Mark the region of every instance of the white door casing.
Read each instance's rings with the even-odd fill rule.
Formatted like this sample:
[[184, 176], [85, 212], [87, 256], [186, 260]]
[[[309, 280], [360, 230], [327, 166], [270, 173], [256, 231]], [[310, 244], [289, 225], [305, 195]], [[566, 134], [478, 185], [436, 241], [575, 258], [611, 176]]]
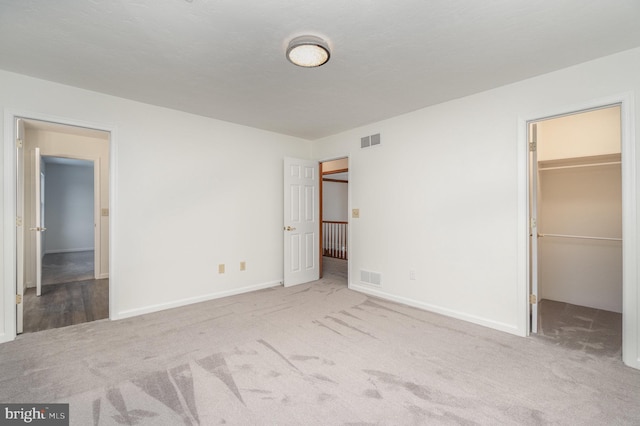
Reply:
[[537, 123], [530, 124], [530, 177], [531, 181], [530, 192], [530, 201], [531, 205], [530, 220], [531, 258], [531, 286], [530, 293], [534, 300], [530, 300], [531, 317], [530, 331], [537, 334], [538, 316], [538, 303], [539, 299], [538, 294], [538, 201], [537, 203], [538, 194], [537, 139]]
[[319, 167], [317, 161], [291, 158], [284, 158], [284, 221], [283, 225], [284, 243], [284, 286], [291, 286], [317, 280], [319, 276], [319, 256], [318, 251], [319, 221]]
[[[4, 230], [3, 247], [3, 255], [5, 267], [3, 271], [4, 330], [0, 330], [0, 344], [12, 340], [16, 337], [18, 307], [16, 303], [17, 286], [17, 250], [18, 246], [16, 221], [17, 203], [17, 168], [15, 150], [15, 145], [18, 135], [16, 123], [18, 119], [30, 119], [98, 130], [109, 133], [109, 165], [108, 169], [109, 179], [108, 201], [109, 273], [99, 278], [109, 278], [109, 319], [118, 318], [118, 299], [116, 293], [118, 280], [115, 273], [117, 263], [112, 254], [116, 251], [117, 243], [113, 230], [117, 228], [115, 224], [117, 216], [117, 154], [117, 128], [109, 124], [103, 124], [73, 119], [60, 119], [60, 117], [32, 112], [20, 111], [4, 108], [4, 137], [3, 147], [4, 151], [3, 164], [5, 178], [3, 195], [4, 213], [3, 226]], [[26, 231], [32, 224], [24, 221], [24, 238], [30, 237], [31, 233]]]
[[16, 331], [18, 334], [23, 332], [24, 298], [24, 197], [24, 123], [19, 118], [16, 122], [17, 135], [16, 140], [16, 287], [18, 299], [16, 305]]
[[519, 329], [523, 331], [523, 335], [529, 335], [530, 329], [527, 325], [530, 319], [529, 296], [531, 277], [531, 247], [529, 234], [531, 229], [527, 219], [531, 217], [531, 210], [529, 194], [530, 186], [528, 138], [527, 130], [529, 123], [578, 111], [582, 111], [620, 103], [621, 110], [622, 211], [623, 295], [622, 361], [629, 367], [640, 369], [640, 288], [638, 280], [637, 260], [639, 243], [637, 219], [638, 215], [637, 202], [637, 168], [635, 121], [635, 93], [630, 92], [597, 99], [575, 105], [554, 107], [519, 118], [518, 145], [518, 227], [519, 231], [518, 244], [518, 294]]

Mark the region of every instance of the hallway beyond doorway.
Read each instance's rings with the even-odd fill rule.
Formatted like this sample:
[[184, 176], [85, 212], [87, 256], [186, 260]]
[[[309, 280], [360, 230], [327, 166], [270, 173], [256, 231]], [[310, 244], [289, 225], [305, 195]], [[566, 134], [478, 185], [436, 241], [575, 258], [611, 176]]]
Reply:
[[42, 266], [42, 284], [46, 285], [88, 280], [94, 279], [94, 250], [87, 250], [87, 251], [60, 253], [48, 253], [43, 257]]

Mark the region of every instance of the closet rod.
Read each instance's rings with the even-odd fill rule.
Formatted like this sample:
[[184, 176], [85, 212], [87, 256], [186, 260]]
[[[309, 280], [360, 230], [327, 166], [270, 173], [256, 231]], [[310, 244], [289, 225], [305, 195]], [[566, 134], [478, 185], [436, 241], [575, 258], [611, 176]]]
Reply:
[[540, 171], [549, 170], [565, 169], [572, 168], [593, 167], [593, 166], [616, 165], [618, 165], [622, 163], [619, 161], [615, 161], [613, 162], [606, 162], [586, 164], [571, 165], [563, 166], [540, 167], [538, 170]]
[[598, 240], [617, 241], [622, 241], [622, 238], [597, 237], [589, 236], [566, 235], [564, 235], [566, 234], [538, 234], [538, 237], [558, 237], [565, 238], [586, 239]]

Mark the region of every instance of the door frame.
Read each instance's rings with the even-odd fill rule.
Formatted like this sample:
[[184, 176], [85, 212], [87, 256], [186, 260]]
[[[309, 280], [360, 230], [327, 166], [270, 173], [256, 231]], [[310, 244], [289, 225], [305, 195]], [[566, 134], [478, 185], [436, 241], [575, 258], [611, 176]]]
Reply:
[[99, 223], [101, 219], [100, 210], [100, 191], [101, 187], [100, 162], [98, 157], [87, 156], [66, 154], [65, 153], [41, 154], [41, 157], [49, 157], [70, 159], [88, 161], [93, 163], [93, 210], [94, 232], [94, 279], [108, 278], [108, 273], [107, 276], [100, 276], [101, 266], [101, 227]]
[[529, 148], [529, 171], [528, 175], [529, 181], [529, 199], [530, 207], [529, 211], [530, 235], [530, 254], [529, 258], [530, 264], [530, 297], [532, 296], [536, 299], [536, 303], [530, 303], [529, 327], [528, 330], [531, 333], [538, 333], [537, 325], [538, 321], [539, 285], [539, 262], [538, 255], [539, 251], [538, 236], [539, 217], [538, 210], [538, 193], [539, 181], [538, 170], [537, 147], [538, 143], [537, 136], [537, 122], [529, 122], [527, 125], [527, 139], [529, 144], [534, 144], [536, 148], [532, 150]]
[[16, 122], [18, 118], [37, 120], [72, 126], [81, 127], [103, 131], [110, 133], [109, 144], [109, 291], [109, 318], [114, 318], [117, 311], [117, 288], [118, 282], [116, 272], [115, 253], [117, 249], [117, 238], [115, 238], [117, 222], [117, 128], [109, 124], [90, 122], [72, 118], [62, 117], [30, 111], [15, 110], [7, 108], [4, 112], [4, 177], [3, 200], [4, 204], [3, 243], [3, 256], [4, 272], [2, 276], [4, 301], [4, 330], [0, 330], [0, 343], [16, 339], [17, 315], [16, 295], [17, 291], [16, 250], [17, 239], [16, 220], [17, 194], [16, 163], [15, 146], [17, 134]]
[[524, 332], [524, 336], [529, 336], [531, 327], [529, 314], [530, 274], [531, 270], [529, 237], [530, 231], [530, 213], [529, 194], [530, 180], [528, 134], [529, 123], [583, 111], [616, 105], [620, 105], [621, 111], [622, 222], [623, 250], [623, 325], [622, 362], [631, 367], [640, 369], [640, 329], [638, 309], [640, 305], [640, 292], [638, 280], [637, 259], [638, 238], [637, 227], [637, 159], [635, 149], [635, 109], [633, 93], [625, 93], [588, 101], [580, 104], [548, 109], [543, 111], [522, 116], [518, 120], [518, 142], [517, 146], [518, 170], [518, 278], [518, 328]]
[[347, 229], [347, 242], [349, 251], [349, 255], [347, 259], [347, 284], [350, 288], [351, 267], [352, 251], [351, 228], [352, 228], [351, 213], [351, 208], [352, 188], [351, 179], [352, 167], [351, 154], [344, 154], [321, 159], [319, 160], [320, 180], [320, 187], [321, 185], [319, 206], [320, 210], [319, 215], [320, 225], [319, 250], [320, 272], [320, 277], [322, 277], [323, 243], [322, 221], [323, 197], [324, 195], [322, 191], [322, 163], [347, 158], [349, 177], [347, 200], [347, 211], [348, 209], [347, 220], [348, 224]]
[[[35, 234], [34, 255], [33, 264], [35, 264], [35, 276], [36, 296], [41, 296], [42, 284], [41, 282], [43, 253], [43, 235], [40, 229], [43, 225], [44, 221], [44, 211], [45, 207], [44, 202], [44, 183], [46, 178], [42, 168], [43, 160], [39, 147], [34, 147], [34, 155], [33, 168], [31, 172], [33, 182], [31, 188], [33, 189], [32, 196], [32, 210], [33, 216], [29, 218], [35, 220], [29, 230], [35, 230]], [[19, 257], [18, 253], [16, 247], [16, 256]], [[23, 186], [23, 192], [27, 189]], [[28, 261], [27, 264], [32, 263]]]

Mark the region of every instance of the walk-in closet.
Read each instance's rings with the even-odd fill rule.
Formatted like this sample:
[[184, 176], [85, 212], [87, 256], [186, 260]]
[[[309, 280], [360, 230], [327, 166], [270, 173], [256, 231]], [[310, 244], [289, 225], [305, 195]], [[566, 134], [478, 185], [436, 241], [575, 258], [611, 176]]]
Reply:
[[557, 344], [591, 353], [619, 356], [621, 348], [622, 307], [622, 219], [620, 107], [613, 106], [536, 122], [536, 172], [537, 246], [538, 298], [537, 321], [538, 335]]

